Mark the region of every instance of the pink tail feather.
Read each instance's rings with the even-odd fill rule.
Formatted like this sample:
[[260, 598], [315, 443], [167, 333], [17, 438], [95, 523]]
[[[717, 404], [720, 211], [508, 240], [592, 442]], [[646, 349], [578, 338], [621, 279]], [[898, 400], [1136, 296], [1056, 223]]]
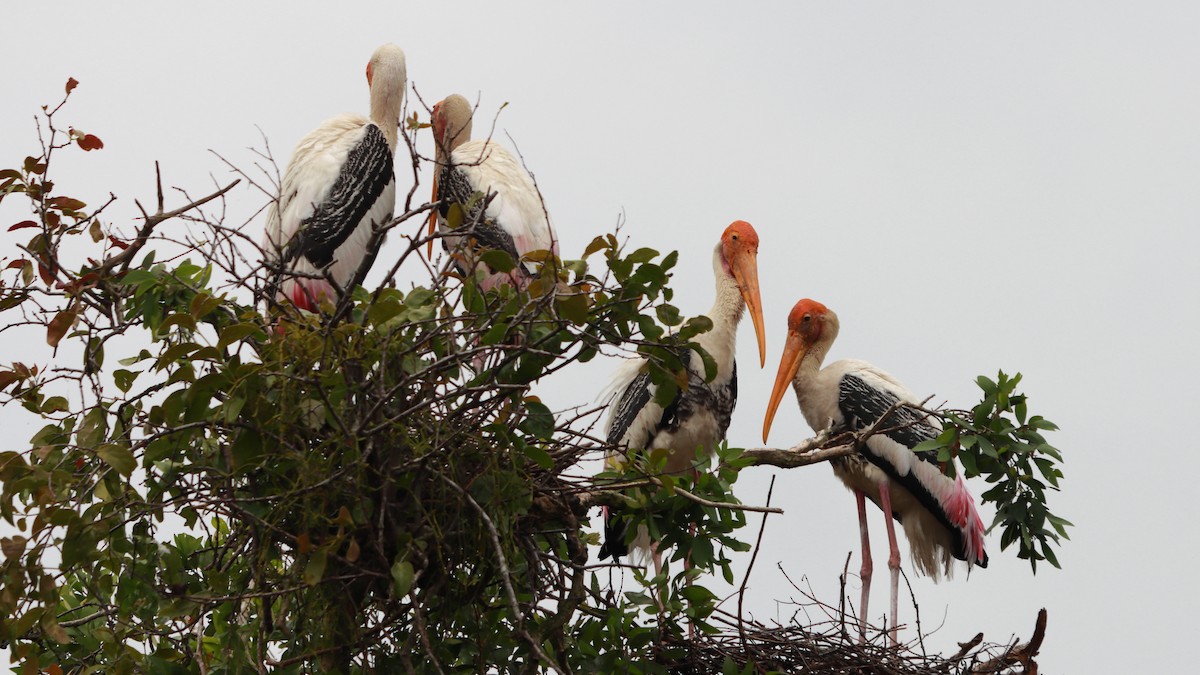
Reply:
[[984, 526], [977, 510], [974, 499], [960, 475], [957, 479], [953, 490], [943, 506], [952, 523], [958, 527], [963, 537], [966, 558], [968, 563], [986, 567], [988, 558], [984, 546]]

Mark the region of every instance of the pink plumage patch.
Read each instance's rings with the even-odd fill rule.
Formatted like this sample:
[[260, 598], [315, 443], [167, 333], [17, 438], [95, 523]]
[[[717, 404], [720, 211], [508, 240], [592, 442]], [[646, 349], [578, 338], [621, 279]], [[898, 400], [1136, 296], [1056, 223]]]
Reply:
[[326, 281], [306, 280], [298, 280], [292, 284], [290, 297], [292, 302], [297, 308], [314, 313], [318, 311], [320, 302], [327, 298], [334, 298], [333, 289]]
[[986, 567], [987, 556], [984, 546], [984, 526], [975, 506], [974, 500], [960, 475], [958, 476], [953, 489], [944, 502], [943, 507], [952, 523], [960, 529], [963, 535], [965, 552], [968, 563], [972, 564], [977, 562]]

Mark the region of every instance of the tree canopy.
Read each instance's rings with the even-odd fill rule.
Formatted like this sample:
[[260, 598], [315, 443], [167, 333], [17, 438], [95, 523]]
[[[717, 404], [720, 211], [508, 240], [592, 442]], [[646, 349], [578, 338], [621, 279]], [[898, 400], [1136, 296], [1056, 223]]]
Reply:
[[[351, 289], [316, 315], [275, 303], [265, 287], [257, 234], [228, 226], [213, 209], [235, 185], [169, 205], [158, 182], [156, 207], [132, 227], [109, 221], [104, 208], [73, 199], [51, 177], [59, 154], [102, 150], [98, 136], [60, 126], [64, 101], [45, 111], [40, 149], [0, 175], [0, 200], [26, 200], [31, 217], [8, 228], [31, 238], [0, 263], [0, 331], [39, 331], [61, 354], [40, 365], [18, 355], [0, 366], [0, 396], [6, 415], [29, 415], [42, 426], [28, 441], [13, 439], [0, 456], [0, 518], [9, 526], [0, 569], [0, 639], [26, 672], [480, 672], [484, 671], [665, 672], [684, 667], [754, 673], [784, 666], [761, 650], [771, 631], [720, 611], [704, 580], [717, 573], [733, 584], [732, 557], [751, 551], [746, 509], [733, 495], [739, 472], [757, 464], [796, 468], [856, 450], [864, 435], [832, 432], [788, 450], [720, 448], [712, 471], [693, 478], [661, 475], [655, 456], [636, 453], [622, 471], [579, 477], [579, 464], [610, 449], [595, 429], [601, 408], [533, 396], [532, 383], [604, 353], [641, 354], [662, 398], [687, 385], [678, 356], [712, 325], [704, 316], [685, 318], [673, 304], [670, 280], [678, 255], [640, 247], [617, 232], [600, 234], [575, 258], [543, 256], [529, 287], [488, 289], [422, 257], [421, 225], [431, 205], [406, 202], [402, 214], [375, 233], [405, 243], [380, 284]], [[1017, 374], [978, 378], [982, 401], [967, 410], [927, 409], [946, 431], [930, 444], [947, 471], [985, 478], [1002, 549], [1057, 566], [1054, 550], [1071, 524], [1050, 511], [1046, 493], [1059, 488], [1061, 455], [1044, 437], [1055, 425], [1030, 411]], [[657, 578], [632, 569], [641, 587], [622, 592], [609, 586], [588, 548], [599, 541], [586, 516], [601, 504], [624, 508], [692, 570], [671, 563]], [[402, 288], [395, 278], [400, 268], [425, 270], [426, 282]], [[982, 662], [965, 649], [947, 668], [964, 669]], [[164, 235], [159, 225], [186, 218], [186, 234]], [[490, 251], [487, 262], [500, 271], [517, 262]], [[870, 651], [833, 631], [840, 648]], [[424, 127], [415, 114], [407, 126], [410, 138]], [[824, 637], [810, 626], [781, 627]], [[702, 636], [687, 640], [688, 623]]]

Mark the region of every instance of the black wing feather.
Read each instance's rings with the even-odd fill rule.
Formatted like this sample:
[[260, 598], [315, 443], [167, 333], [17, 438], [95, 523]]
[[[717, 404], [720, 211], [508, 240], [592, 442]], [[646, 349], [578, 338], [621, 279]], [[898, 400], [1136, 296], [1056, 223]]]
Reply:
[[[676, 423], [676, 418], [683, 392], [679, 391], [664, 410], [653, 430], [640, 439], [627, 439], [626, 435], [639, 414], [652, 400], [650, 376], [646, 371], [637, 375], [625, 389], [616, 405], [606, 439], [609, 444], [630, 447], [645, 447], [658, 432]], [[615, 510], [609, 509], [605, 520], [604, 541], [599, 552], [599, 559], [603, 560], [611, 556], [616, 563], [629, 553], [627, 541], [627, 522]], [[686, 369], [690, 362], [691, 350], [686, 350], [680, 359]]]
[[[519, 262], [522, 253], [517, 249], [512, 235], [492, 219], [487, 217], [486, 210], [488, 204], [495, 193], [490, 193], [481, 199], [476, 200], [469, 212], [465, 212], [462, 229], [467, 230], [466, 234], [475, 239], [482, 248], [501, 250], [507, 253], [512, 259], [514, 264]], [[450, 164], [443, 168], [438, 184], [439, 213], [444, 220], [447, 216], [451, 205], [456, 203], [465, 208], [476, 194], [476, 190], [466, 175], [456, 165]], [[450, 253], [448, 241], [443, 239], [443, 244]]]
[[367, 124], [362, 140], [349, 153], [334, 184], [325, 200], [314, 207], [314, 212], [302, 222], [285, 258], [290, 260], [302, 255], [320, 270], [333, 262], [336, 250], [351, 234], [394, 177], [393, 154], [382, 131], [374, 124]]
[[[900, 400], [898, 396], [870, 385], [861, 378], [847, 373], [839, 382], [839, 406], [850, 430], [858, 432], [869, 427]], [[920, 483], [912, 472], [902, 476], [890, 462], [864, 447], [861, 454], [870, 462], [882, 470], [893, 480], [905, 487], [951, 534], [953, 542], [953, 555], [960, 560], [966, 560], [966, 546], [960, 529], [949, 520], [937, 498]], [[939, 430], [928, 422], [923, 414], [906, 407], [898, 407], [878, 428], [884, 436], [911, 449], [921, 442], [938, 437]], [[936, 452], [915, 453], [922, 461], [937, 463]], [[898, 522], [900, 516], [893, 514]]]

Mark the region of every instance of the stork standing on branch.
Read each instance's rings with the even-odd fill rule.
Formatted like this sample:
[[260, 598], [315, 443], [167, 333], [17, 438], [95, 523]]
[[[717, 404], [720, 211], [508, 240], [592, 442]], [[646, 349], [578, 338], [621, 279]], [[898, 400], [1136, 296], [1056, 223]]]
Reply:
[[301, 139], [285, 172], [278, 201], [271, 205], [266, 226], [265, 256], [276, 300], [287, 300], [300, 308], [315, 312], [322, 301], [335, 299], [338, 291], [346, 291], [360, 270], [364, 276], [378, 251], [367, 249], [374, 230], [391, 221], [395, 205], [394, 154], [397, 146], [399, 121], [406, 85], [406, 64], [404, 52], [394, 44], [385, 44], [374, 52], [365, 70], [370, 92], [370, 119], [349, 112], [330, 119]]
[[943, 573], [950, 577], [954, 558], [979, 567], [987, 567], [983, 524], [962, 477], [950, 478], [941, 471], [935, 453], [914, 453], [912, 449], [922, 441], [936, 438], [941, 431], [936, 421], [904, 404], [920, 405], [918, 399], [891, 375], [861, 360], [839, 360], [822, 369], [821, 364], [839, 332], [837, 315], [818, 302], [804, 298], [789, 313], [787, 339], [763, 426], [764, 443], [787, 384], [792, 383], [804, 418], [815, 432], [831, 428], [861, 431], [874, 427], [878, 431], [864, 440], [859, 453], [832, 460], [835, 475], [856, 495], [862, 547], [860, 633], [864, 636], [872, 569], [864, 499], [868, 498], [884, 511], [889, 542], [890, 600], [890, 640], [895, 645], [900, 559], [892, 518], [904, 526], [915, 568], [937, 580]]
[[[435, 141], [435, 174], [432, 200], [440, 202], [437, 210], [430, 214], [429, 229], [431, 236], [436, 224], [443, 237], [443, 245], [463, 275], [482, 269], [487, 273], [481, 285], [486, 290], [503, 283], [522, 285], [534, 271], [531, 262], [522, 263], [521, 257], [543, 249], [558, 256], [559, 248], [554, 229], [533, 179], [518, 160], [502, 146], [489, 140], [471, 140], [473, 108], [463, 96], [454, 94], [433, 106], [432, 125]], [[487, 249], [505, 251], [516, 266], [509, 272], [497, 272], [479, 260], [479, 253]], [[457, 203], [461, 218], [451, 218], [451, 211]]]
[[[725, 437], [737, 399], [736, 332], [745, 310], [749, 309], [756, 334], [761, 366], [765, 364], [765, 339], [757, 270], [758, 234], [748, 222], [735, 221], [724, 232], [713, 253], [713, 266], [716, 283], [716, 300], [707, 315], [712, 320], [712, 328], [694, 339], [716, 362], [716, 376], [707, 382], [701, 358], [688, 349], [681, 360], [688, 372], [688, 382], [665, 408], [654, 402], [656, 388], [647, 372], [644, 358], [631, 362], [613, 383], [615, 405], [611, 406], [606, 428], [607, 441], [623, 450], [606, 458], [608, 467], [619, 467], [625, 460], [625, 453], [632, 449], [661, 450], [667, 453], [665, 471], [674, 474], [696, 470], [697, 461], [706, 459]], [[629, 552], [624, 521], [605, 507], [605, 541], [600, 551], [601, 560], [611, 555], [615, 561]], [[643, 554], [650, 546], [648, 535], [641, 531], [633, 544]], [[661, 570], [661, 558], [655, 549], [652, 554], [656, 569]]]

